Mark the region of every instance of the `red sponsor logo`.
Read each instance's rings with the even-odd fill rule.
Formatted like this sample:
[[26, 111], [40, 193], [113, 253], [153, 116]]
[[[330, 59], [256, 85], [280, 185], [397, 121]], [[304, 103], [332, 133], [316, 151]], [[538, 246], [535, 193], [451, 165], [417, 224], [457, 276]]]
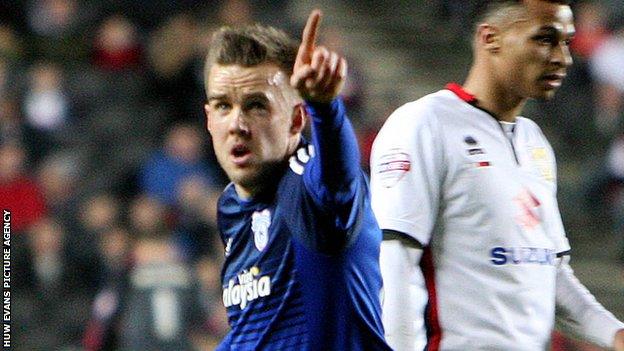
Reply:
[[411, 165], [409, 161], [403, 160], [397, 160], [395, 161], [391, 161], [380, 165], [379, 173], [383, 173], [393, 171], [409, 171], [411, 167]]

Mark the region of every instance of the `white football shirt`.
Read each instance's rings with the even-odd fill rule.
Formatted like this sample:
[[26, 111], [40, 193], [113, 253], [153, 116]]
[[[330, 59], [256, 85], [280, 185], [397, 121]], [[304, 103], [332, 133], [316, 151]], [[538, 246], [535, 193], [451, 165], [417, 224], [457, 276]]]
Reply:
[[557, 258], [571, 249], [564, 232], [556, 198], [556, 171], [555, 158], [551, 147], [538, 126], [529, 119], [518, 117], [515, 123], [500, 123], [491, 115], [471, 104], [472, 97], [455, 84], [446, 89], [402, 106], [390, 116], [374, 142], [371, 160], [371, 180], [373, 208], [381, 228], [395, 230], [409, 235], [426, 247], [422, 262], [429, 298], [427, 313], [429, 350], [542, 350], [546, 348], [554, 325], [555, 307], [555, 285]]

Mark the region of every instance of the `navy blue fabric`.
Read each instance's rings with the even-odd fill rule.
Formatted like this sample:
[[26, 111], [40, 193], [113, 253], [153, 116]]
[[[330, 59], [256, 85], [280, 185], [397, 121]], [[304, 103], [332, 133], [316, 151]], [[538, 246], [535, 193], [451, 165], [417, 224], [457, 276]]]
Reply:
[[328, 106], [308, 106], [312, 117], [314, 152], [304, 140], [300, 145], [275, 188], [248, 201], [239, 198], [233, 185], [228, 186], [219, 201], [219, 227], [227, 252], [222, 274], [223, 299], [232, 329], [217, 350], [391, 350], [384, 342], [379, 299], [381, 280], [378, 263], [381, 234], [371, 210], [367, 180], [359, 166], [359, 154], [353, 130], [345, 115], [343, 101], [337, 100]]

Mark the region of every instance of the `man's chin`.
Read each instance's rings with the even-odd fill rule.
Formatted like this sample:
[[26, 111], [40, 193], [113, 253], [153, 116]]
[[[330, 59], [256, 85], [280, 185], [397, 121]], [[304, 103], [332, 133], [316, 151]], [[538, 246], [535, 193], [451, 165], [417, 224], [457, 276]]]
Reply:
[[541, 90], [530, 96], [534, 99], [541, 101], [548, 101], [554, 98], [554, 97], [556, 93], [557, 89], [550, 89], [546, 90]]
[[252, 183], [254, 178], [256, 178], [249, 170], [241, 169], [237, 169], [229, 172], [226, 172], [230, 181], [236, 184], [245, 185]]

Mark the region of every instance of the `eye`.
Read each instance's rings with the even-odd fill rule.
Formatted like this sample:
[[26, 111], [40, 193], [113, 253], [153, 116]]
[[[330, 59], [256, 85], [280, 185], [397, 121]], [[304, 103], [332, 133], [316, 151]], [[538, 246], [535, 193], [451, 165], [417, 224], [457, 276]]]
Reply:
[[261, 101], [249, 101], [245, 106], [245, 110], [252, 112], [259, 112], [263, 113], [267, 111], [269, 109], [268, 108], [267, 104]]
[[263, 103], [259, 102], [251, 102], [248, 107], [250, 109], [265, 109], [265, 105]]
[[568, 39], [564, 40], [565, 47], [566, 46], [570, 46], [572, 42], [572, 39]]
[[229, 105], [231, 104], [224, 102], [220, 101], [218, 102], [214, 102], [213, 105], [213, 109], [220, 111], [222, 111], [229, 110], [231, 106]]
[[538, 35], [540, 36], [536, 36], [535, 39], [540, 45], [554, 45], [556, 44], [556, 40], [552, 36], [546, 35]]

